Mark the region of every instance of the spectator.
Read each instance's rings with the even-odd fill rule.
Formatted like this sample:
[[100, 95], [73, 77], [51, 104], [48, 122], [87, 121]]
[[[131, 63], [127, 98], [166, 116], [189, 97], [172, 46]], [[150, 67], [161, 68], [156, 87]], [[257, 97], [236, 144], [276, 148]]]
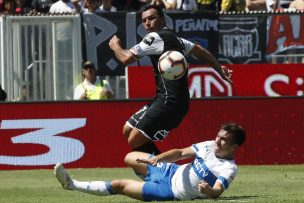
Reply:
[[5, 15], [12, 15], [16, 14], [16, 8], [17, 8], [15, 0], [4, 0], [3, 3], [3, 9], [2, 14]]
[[266, 12], [267, 8], [266, 5], [266, 0], [246, 0], [246, 9], [249, 11], [258, 11], [265, 10]]
[[52, 13], [79, 13], [81, 9], [80, 5], [79, 4], [79, 0], [72, 0], [71, 2], [68, 0], [58, 0], [57, 2], [51, 5], [49, 12]]
[[177, 4], [176, 5], [176, 10], [194, 11], [198, 11], [196, 10], [198, 9], [196, 0], [176, 0]]
[[5, 101], [7, 97], [7, 94], [2, 88], [0, 83], [0, 101]]
[[24, 14], [28, 14], [32, 9], [32, 0], [16, 0], [17, 2], [17, 7], [20, 7], [21, 8], [21, 12]]
[[99, 79], [96, 74], [97, 71], [94, 64], [90, 61], [86, 61], [83, 65], [83, 69], [82, 72], [84, 79], [84, 81], [75, 88], [74, 95], [74, 99], [77, 100], [81, 100], [85, 99], [92, 100], [99, 100], [110, 99], [114, 98], [114, 95], [112, 90], [108, 81]]
[[101, 11], [106, 12], [116, 12], [117, 10], [117, 8], [116, 7], [112, 5], [112, 0], [102, 0], [102, 3], [100, 7]]
[[83, 3], [83, 9], [84, 13], [97, 13], [102, 12], [100, 8], [100, 4], [101, 4], [100, 0], [84, 0]]
[[146, 6], [151, 3], [151, 0], [139, 0], [139, 10], [141, 10]]
[[289, 9], [292, 10], [296, 10], [304, 12], [304, 1], [302, 0], [295, 0], [291, 2], [289, 6]]
[[137, 11], [139, 10], [141, 5], [140, 0], [113, 0], [112, 6], [113, 5], [118, 9], [116, 10], [125, 11]]
[[32, 9], [30, 13], [32, 14], [43, 13], [48, 13], [51, 7], [55, 0], [33, 0], [31, 4], [32, 8]]
[[244, 0], [222, 0], [221, 7], [221, 11], [226, 12], [233, 11], [242, 12], [240, 11], [245, 11], [246, 9], [246, 1]]
[[266, 0], [266, 5], [267, 11], [275, 11], [279, 9], [280, 8], [279, 1], [277, 0]]
[[152, 0], [151, 3], [151, 5], [154, 5], [159, 6], [165, 9], [166, 10], [175, 10], [176, 8], [176, 0]]
[[198, 10], [211, 11], [218, 11], [219, 9], [218, 10], [219, 5], [218, 4], [218, 0], [196, 0], [197, 2]]
[[22, 85], [20, 93], [20, 97], [19, 101], [32, 101], [32, 97], [30, 95], [28, 90], [28, 86], [25, 84], [23, 85]]

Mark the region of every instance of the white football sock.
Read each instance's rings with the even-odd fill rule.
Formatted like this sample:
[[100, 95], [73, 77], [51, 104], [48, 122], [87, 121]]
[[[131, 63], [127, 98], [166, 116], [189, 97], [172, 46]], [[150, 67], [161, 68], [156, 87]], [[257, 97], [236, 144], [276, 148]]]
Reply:
[[73, 180], [73, 184], [72, 189], [75, 190], [86, 193], [101, 196], [108, 196], [113, 194], [111, 187], [109, 182], [99, 181], [93, 181], [89, 182], [83, 181], [79, 181]]

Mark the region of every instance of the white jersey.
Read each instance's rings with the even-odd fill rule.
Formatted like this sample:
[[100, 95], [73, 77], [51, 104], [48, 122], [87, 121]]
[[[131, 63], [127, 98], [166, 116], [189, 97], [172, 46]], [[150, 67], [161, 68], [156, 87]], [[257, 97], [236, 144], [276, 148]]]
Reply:
[[[165, 49], [165, 42], [163, 38], [157, 33], [155, 32], [150, 32], [152, 33], [148, 33], [141, 42], [130, 49], [131, 52], [138, 58], [140, 58], [147, 55], [159, 55], [163, 53]], [[185, 47], [185, 54], [187, 54], [191, 51], [194, 46], [194, 43], [182, 38], [180, 38], [183, 43]]]
[[171, 181], [172, 183], [172, 190], [175, 197], [180, 200], [187, 200], [194, 199], [203, 198], [207, 197], [198, 190], [198, 185], [200, 180], [205, 180], [212, 187], [218, 179], [223, 186], [224, 189], [227, 189], [229, 185], [232, 181], [236, 175], [237, 171], [237, 167], [235, 161], [233, 160], [220, 159], [215, 156], [214, 149], [215, 141], [207, 141], [200, 143], [192, 145], [192, 150], [196, 153], [196, 157], [192, 163], [182, 165], [178, 168]]

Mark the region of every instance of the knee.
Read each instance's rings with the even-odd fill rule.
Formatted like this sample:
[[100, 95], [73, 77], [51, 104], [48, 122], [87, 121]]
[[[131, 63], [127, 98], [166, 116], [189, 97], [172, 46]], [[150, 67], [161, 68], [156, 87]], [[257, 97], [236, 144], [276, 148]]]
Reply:
[[125, 182], [122, 180], [114, 180], [112, 181], [111, 182], [111, 187], [113, 191], [114, 194], [122, 194], [123, 192], [123, 190], [125, 186]]
[[125, 157], [124, 161], [126, 165], [130, 166], [133, 165], [134, 161], [135, 163], [137, 158], [136, 156], [136, 152], [129, 152]]

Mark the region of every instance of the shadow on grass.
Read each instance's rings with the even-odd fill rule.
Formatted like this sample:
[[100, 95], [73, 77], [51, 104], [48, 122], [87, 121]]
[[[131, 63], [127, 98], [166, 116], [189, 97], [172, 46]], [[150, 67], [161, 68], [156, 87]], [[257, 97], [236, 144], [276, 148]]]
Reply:
[[252, 200], [257, 198], [258, 197], [260, 196], [230, 196], [228, 197], [221, 197], [216, 200], [221, 201], [230, 201], [228, 200], [235, 201], [248, 200]]

